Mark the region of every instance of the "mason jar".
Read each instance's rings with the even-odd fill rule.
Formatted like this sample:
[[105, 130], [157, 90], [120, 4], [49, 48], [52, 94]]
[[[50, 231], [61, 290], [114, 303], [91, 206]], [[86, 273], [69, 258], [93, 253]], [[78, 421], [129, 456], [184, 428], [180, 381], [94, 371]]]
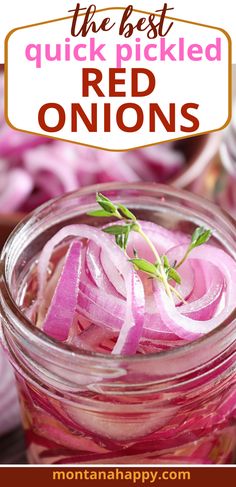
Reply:
[[[1, 256], [1, 332], [3, 341], [16, 375], [29, 462], [33, 464], [185, 464], [229, 464], [233, 462], [236, 443], [236, 309], [213, 331], [199, 339], [174, 349], [153, 354], [128, 356], [104, 355], [98, 353], [79, 350], [70, 345], [56, 341], [46, 335], [31, 323], [21, 308], [21, 294], [29, 272], [46, 242], [61, 228], [70, 223], [88, 223], [87, 212], [94, 207], [95, 191], [105, 192], [107, 196], [128, 206], [139, 218], [155, 222], [173, 230], [191, 233], [196, 226], [204, 226], [214, 231], [212, 241], [236, 259], [235, 223], [212, 204], [190, 193], [152, 184], [122, 184], [112, 183], [83, 189], [47, 203], [27, 217], [14, 231], [6, 243]], [[94, 225], [95, 221], [89, 219], [89, 223]]]

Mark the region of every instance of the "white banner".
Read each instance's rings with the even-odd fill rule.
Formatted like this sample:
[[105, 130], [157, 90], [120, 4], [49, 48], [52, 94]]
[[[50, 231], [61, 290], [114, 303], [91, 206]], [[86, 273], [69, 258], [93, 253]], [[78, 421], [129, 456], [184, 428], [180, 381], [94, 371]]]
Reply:
[[[93, 33], [90, 27], [87, 37], [71, 36], [72, 19], [67, 19], [16, 30], [9, 36], [7, 72], [8, 78], [8, 120], [14, 128], [110, 150], [125, 150], [221, 129], [225, 126], [229, 118], [229, 86], [230, 76], [229, 53], [230, 41], [223, 31], [186, 22], [153, 16], [152, 21], [148, 14], [132, 11], [128, 17], [121, 8], [98, 12], [94, 17], [98, 32]], [[79, 32], [85, 21], [84, 16], [76, 18], [74, 34]], [[160, 29], [163, 37], [158, 35]]]
[[[30, 0], [13, 0], [6, 2], [2, 0], [0, 8], [0, 63], [4, 63], [4, 40], [8, 32], [14, 28], [34, 23], [66, 16], [69, 15], [68, 10], [75, 8], [77, 0], [41, 0], [37, 2]], [[175, 9], [171, 11], [171, 16], [222, 28], [226, 30], [231, 36], [233, 43], [233, 62], [236, 63], [236, 46], [235, 35], [236, 29], [235, 0], [205, 0], [168, 0], [168, 7]], [[160, 0], [145, 0], [145, 2], [138, 0], [125, 0], [96, 0], [96, 4], [98, 8], [119, 6], [127, 6], [132, 3], [135, 8], [152, 11], [162, 8], [164, 1]], [[90, 3], [84, 0], [80, 4], [87, 7]]]

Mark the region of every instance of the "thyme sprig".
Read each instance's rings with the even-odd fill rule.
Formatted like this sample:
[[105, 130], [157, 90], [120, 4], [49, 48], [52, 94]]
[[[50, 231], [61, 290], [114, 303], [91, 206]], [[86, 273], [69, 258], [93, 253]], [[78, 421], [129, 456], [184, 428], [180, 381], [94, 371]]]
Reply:
[[183, 298], [177, 290], [171, 285], [169, 281], [173, 281], [181, 285], [181, 277], [177, 270], [179, 269], [186, 260], [193, 249], [207, 242], [211, 236], [211, 231], [201, 227], [196, 228], [191, 238], [191, 240], [185, 254], [181, 260], [171, 265], [166, 255], [161, 256], [149, 237], [143, 230], [141, 224], [137, 220], [136, 216], [125, 206], [119, 203], [115, 204], [108, 198], [101, 193], [97, 193], [96, 200], [100, 208], [87, 214], [94, 217], [114, 217], [123, 222], [120, 224], [110, 225], [102, 229], [104, 232], [114, 236], [117, 245], [126, 253], [129, 236], [131, 232], [139, 233], [151, 250], [155, 259], [154, 263], [138, 256], [134, 248], [134, 258], [129, 258], [129, 261], [134, 265], [135, 269], [148, 274], [149, 278], [156, 279], [162, 282], [168, 296], [173, 302], [173, 294], [175, 294], [180, 301], [184, 302]]
[[193, 249], [204, 244], [211, 238], [212, 234], [211, 230], [207, 230], [203, 227], [197, 227], [194, 232], [191, 238], [191, 241], [183, 258], [176, 264], [175, 269], [178, 269], [186, 260]]

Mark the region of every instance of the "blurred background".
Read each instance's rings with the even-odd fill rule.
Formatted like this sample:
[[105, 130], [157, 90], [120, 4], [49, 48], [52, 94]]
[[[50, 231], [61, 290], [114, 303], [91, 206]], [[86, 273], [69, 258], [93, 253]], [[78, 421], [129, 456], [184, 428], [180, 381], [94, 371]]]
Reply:
[[[187, 189], [213, 201], [229, 213], [232, 217], [236, 219], [236, 106], [230, 124], [225, 130], [200, 136], [123, 153], [113, 153], [80, 146], [66, 142], [59, 141], [12, 130], [4, 121], [4, 92], [3, 65], [0, 69], [0, 248], [16, 224], [29, 212], [49, 199], [59, 195], [91, 184], [114, 181], [125, 182], [150, 181], [170, 184], [178, 188]], [[2, 350], [0, 350], [0, 464], [25, 463], [23, 439], [21, 432], [17, 399], [13, 375]], [[233, 90], [236, 97], [236, 64], [233, 68]]]

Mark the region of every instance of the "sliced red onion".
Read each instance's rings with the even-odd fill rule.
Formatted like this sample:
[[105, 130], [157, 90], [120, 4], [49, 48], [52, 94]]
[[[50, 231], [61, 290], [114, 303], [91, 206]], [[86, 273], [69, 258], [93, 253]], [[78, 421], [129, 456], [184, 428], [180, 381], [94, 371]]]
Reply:
[[21, 169], [16, 168], [9, 171], [10, 172], [0, 173], [0, 211], [4, 213], [13, 211], [17, 210], [30, 195], [33, 189], [33, 181], [29, 174], [25, 171]]
[[72, 324], [76, 307], [79, 282], [81, 270], [81, 243], [75, 240], [69, 248], [62, 271], [53, 296], [51, 304], [45, 318], [43, 325], [43, 331], [52, 337], [60, 341], [65, 341], [68, 337], [70, 328]]
[[90, 241], [87, 246], [86, 255], [86, 265], [88, 270], [89, 276], [94, 283], [95, 283], [97, 287], [105, 291], [110, 292], [115, 292], [115, 288], [111, 284], [109, 280], [106, 276], [102, 267], [100, 258], [101, 250], [93, 241]]
[[[196, 277], [194, 271], [194, 269], [190, 260], [186, 261], [188, 262], [183, 263], [183, 264], [179, 270], [178, 268], [178, 272], [181, 278], [181, 282], [180, 284], [173, 282], [172, 283], [173, 286], [176, 290], [182, 297], [184, 300], [188, 300], [192, 294], [194, 290], [196, 283]], [[176, 306], [180, 306], [182, 303], [179, 298], [175, 295], [173, 295], [173, 298]], [[171, 266], [174, 262], [175, 261], [170, 260], [170, 261]], [[167, 251], [167, 256], [169, 256], [168, 253]], [[181, 309], [182, 311], [182, 307], [181, 305]]]
[[[154, 282], [155, 296], [157, 306], [160, 311], [161, 319], [173, 333], [184, 339], [191, 340], [195, 339], [213, 330], [218, 324], [223, 322], [226, 318], [233, 310], [235, 306], [235, 291], [234, 284], [236, 281], [236, 265], [232, 258], [222, 250], [205, 244], [204, 247], [194, 249], [191, 254], [191, 259], [200, 259], [216, 266], [220, 266], [221, 271], [224, 276], [227, 288], [224, 307], [217, 316], [205, 321], [195, 320], [183, 315], [180, 307], [179, 309], [174, 306], [168, 298], [162, 286], [157, 283], [157, 281]], [[187, 249], [187, 245], [183, 245], [176, 249], [176, 254], [180, 249], [182, 257]]]
[[[47, 180], [48, 174], [55, 179], [55, 183], [58, 187], [58, 181], [60, 184], [60, 188], [59, 193], [54, 194], [54, 196], [61, 193], [76, 190], [78, 187], [78, 181], [75, 174], [74, 170], [70, 166], [66, 165], [66, 171], [65, 168], [65, 163], [66, 161], [62, 158], [57, 157], [54, 150], [54, 146], [51, 144], [48, 146], [40, 146], [37, 150], [33, 150], [27, 151], [24, 157], [24, 161], [26, 170], [33, 176], [37, 179], [41, 173], [42, 177], [42, 187], [47, 184]], [[50, 181], [50, 185], [53, 186], [53, 181]]]
[[183, 154], [174, 148], [173, 144], [167, 144], [163, 145], [160, 145], [149, 147], [131, 152], [126, 154], [126, 159], [129, 164], [144, 181], [155, 180], [159, 182], [165, 181], [167, 179], [172, 177], [181, 170], [185, 161]]
[[116, 267], [113, 262], [111, 258], [109, 258], [109, 257], [104, 250], [101, 250], [101, 254], [100, 255], [101, 259], [101, 263], [103, 270], [104, 273], [107, 278], [112, 285], [120, 295], [125, 297], [126, 295], [126, 290], [124, 285], [124, 281], [122, 275], [119, 270], [119, 267]]
[[156, 402], [151, 403], [150, 401], [148, 411], [142, 412], [140, 408], [140, 404], [134, 404], [126, 405], [125, 412], [127, 416], [127, 427], [124, 427], [125, 418], [120, 415], [120, 405], [116, 403], [115, 404], [109, 403], [109, 410], [99, 412], [95, 411], [90, 411], [89, 408], [79, 408], [71, 404], [66, 404], [66, 411], [69, 417], [76, 423], [94, 434], [99, 435], [102, 439], [107, 438], [116, 442], [129, 441], [136, 440], [162, 428], [177, 412], [179, 408], [178, 406], [170, 406], [165, 410], [159, 409], [157, 413], [155, 408]]
[[42, 140], [42, 138], [35, 135], [25, 133], [14, 130], [4, 123], [0, 128], [0, 157], [9, 159], [18, 158], [23, 155], [24, 151], [30, 148], [34, 147], [36, 148], [39, 144], [46, 143], [47, 139], [46, 138]]
[[225, 288], [225, 283], [224, 278], [221, 272], [215, 267], [212, 274], [212, 278], [206, 293], [200, 298], [185, 305], [182, 305], [180, 309], [181, 313], [195, 320], [199, 320], [204, 321], [208, 320], [212, 318], [216, 312], [222, 298], [223, 293]]
[[125, 318], [126, 306], [126, 302], [118, 298], [114, 295], [109, 294], [98, 288], [83, 274], [80, 284], [77, 305], [77, 311], [89, 319], [93, 322], [100, 323], [102, 327], [105, 327], [112, 330], [119, 331]]
[[78, 348], [89, 351], [94, 351], [102, 353], [111, 353], [114, 347], [114, 345], [117, 339], [117, 333], [107, 330], [107, 328], [93, 324], [91, 324], [88, 328], [78, 335], [78, 331], [75, 331], [73, 336], [71, 338], [69, 342]]
[[124, 279], [126, 290], [126, 309], [124, 321], [113, 353], [126, 353], [131, 354], [136, 352], [142, 332], [144, 321], [144, 308], [145, 304], [143, 287], [140, 279], [133, 269], [132, 265], [127, 259], [120, 248], [116, 245], [108, 235], [104, 234], [101, 240], [101, 230], [85, 225], [72, 225], [62, 229], [48, 241], [43, 249], [39, 259], [38, 267], [39, 275], [39, 300], [43, 298], [43, 290], [46, 283], [48, 265], [55, 246], [65, 239], [71, 236], [75, 236], [86, 239], [92, 240], [103, 249], [105, 249], [108, 255], [119, 269]]
[[103, 453], [108, 450], [104, 447], [96, 445], [93, 440], [84, 436], [76, 435], [71, 435], [69, 429], [64, 426], [61, 422], [45, 412], [45, 410], [42, 414], [39, 410], [34, 416], [34, 426], [36, 430], [40, 431], [43, 439], [44, 436], [57, 444], [72, 450], [86, 451], [90, 452]]
[[161, 318], [160, 313], [156, 305], [156, 300], [154, 294], [153, 294], [146, 297], [145, 308], [145, 320], [144, 324], [143, 337], [149, 338], [151, 340], [163, 340], [174, 341], [178, 338], [168, 327]]
[[201, 260], [194, 260], [192, 259], [190, 264], [192, 269], [194, 272], [194, 285], [191, 293], [189, 297], [188, 302], [190, 302], [198, 300], [198, 299], [203, 297], [207, 290], [206, 274], [204, 270], [207, 266], [206, 262], [201, 262]]
[[[131, 300], [128, 295], [128, 288], [127, 291], [127, 303], [129, 298], [130, 299], [129, 306], [127, 304], [127, 310], [124, 323], [122, 326], [118, 339], [114, 348], [112, 352], [114, 354], [131, 354], [136, 353], [140, 339], [142, 335], [143, 328], [144, 322], [144, 312], [145, 306], [144, 297], [144, 293], [140, 279], [138, 275], [134, 271], [129, 275], [131, 290]], [[139, 292], [136, 290], [139, 289]]]
[[[179, 235], [177, 236], [169, 230], [155, 224], [155, 223], [143, 221], [145, 222], [140, 222], [144, 231], [151, 240], [160, 254], [164, 254], [170, 247], [178, 245], [179, 243], [186, 242], [186, 236]], [[124, 282], [118, 268], [114, 265], [113, 260], [109, 258], [106, 252], [102, 249], [100, 256], [102, 268], [108, 280], [120, 295], [125, 297], [125, 291]], [[138, 232], [132, 232], [130, 235], [127, 251], [130, 256], [133, 256], [133, 250], [135, 249], [139, 255], [145, 255], [146, 259], [151, 261], [153, 260], [153, 256], [152, 252]], [[111, 224], [106, 226], [113, 225]]]
[[[96, 288], [86, 275], [83, 275], [80, 284], [79, 294], [77, 308], [78, 312], [103, 328], [106, 328], [108, 332], [112, 330], [117, 333], [120, 331], [123, 322], [125, 318], [125, 311], [126, 305], [124, 300], [115, 295], [107, 294]], [[143, 336], [148, 337], [151, 339], [176, 340], [177, 338], [163, 323], [158, 316], [158, 312], [155, 305], [153, 296], [149, 296], [146, 300], [146, 308], [144, 318]], [[150, 306], [150, 300], [154, 301]]]
[[[101, 327], [107, 329], [108, 333], [112, 330], [117, 333], [121, 330], [122, 324], [125, 318], [125, 312], [126, 306], [125, 301], [115, 295], [109, 295], [96, 288], [86, 276], [81, 279], [77, 307], [77, 311], [89, 319], [93, 323], [95, 323]], [[148, 337], [151, 339], [176, 340], [177, 338], [161, 320], [156, 306], [151, 308], [148, 304], [151, 301], [146, 298], [146, 309], [144, 319], [143, 336]]]
[[[212, 330], [234, 309], [235, 292], [232, 283], [236, 278], [236, 265], [231, 257], [220, 249], [209, 245], [194, 249], [188, 259], [179, 270], [182, 280], [181, 284], [172, 283], [188, 304], [176, 300], [175, 305], [169, 300], [162, 284], [157, 281], [148, 281], [144, 274], [141, 281], [140, 274], [135, 271], [126, 256], [114, 242], [113, 237], [103, 233], [101, 239], [101, 230], [87, 225], [72, 225], [59, 231], [45, 246], [41, 254], [38, 265], [39, 281], [38, 306], [42, 300], [47, 277], [47, 268], [57, 246], [66, 239], [76, 237], [83, 239], [85, 245], [81, 262], [81, 273], [79, 283], [76, 289], [78, 296], [71, 309], [70, 322], [65, 327], [66, 331], [63, 339], [67, 339], [74, 317], [79, 316], [77, 330], [79, 336], [77, 342], [86, 347], [87, 337], [91, 335], [93, 328], [99, 337], [95, 346], [101, 349], [103, 340], [111, 346], [111, 338], [118, 337], [112, 353], [121, 354], [137, 353], [141, 337], [146, 340], [145, 347], [147, 347], [147, 339], [156, 342], [155, 349], [167, 349], [177, 346], [180, 340], [185, 341], [193, 340]], [[186, 235], [172, 233], [153, 224], [142, 222], [142, 226], [156, 245], [167, 255], [171, 264], [182, 259], [188, 247]], [[145, 255], [146, 243], [137, 240], [141, 255]], [[44, 327], [45, 331], [56, 338], [54, 327], [52, 319], [50, 330]], [[55, 292], [57, 308], [61, 308], [58, 303], [63, 302], [63, 287], [58, 299]], [[86, 328], [79, 326], [79, 319], [86, 319]], [[62, 272], [59, 282], [64, 277]]]

